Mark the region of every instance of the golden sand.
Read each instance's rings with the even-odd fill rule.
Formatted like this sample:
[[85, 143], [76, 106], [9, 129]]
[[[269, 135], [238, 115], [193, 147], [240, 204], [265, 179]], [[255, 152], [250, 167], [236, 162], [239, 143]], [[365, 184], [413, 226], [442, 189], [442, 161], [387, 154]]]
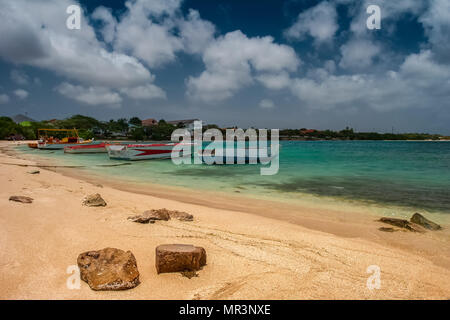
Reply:
[[[335, 210], [329, 209], [283, 205], [267, 202], [234, 198], [220, 198], [194, 192], [181, 193], [169, 188], [156, 187], [145, 194], [139, 193], [130, 186], [121, 186], [102, 182], [103, 188], [90, 181], [36, 167], [32, 161], [19, 159], [10, 155], [0, 153], [0, 299], [450, 299], [450, 236], [449, 229], [421, 234], [406, 232], [385, 233], [378, 230], [382, 224], [369, 215], [345, 211], [340, 204]], [[75, 264], [79, 252], [114, 247], [133, 252], [137, 260], [141, 282], [139, 286], [128, 291], [106, 292], [94, 292], [82, 281], [80, 289], [69, 289], [66, 284], [69, 276], [67, 269]], [[169, 243], [184, 243], [205, 247], [208, 257], [207, 265], [199, 272], [199, 276], [189, 279], [177, 273], [157, 275], [154, 264], [156, 246]], [[143, 225], [128, 221], [127, 217], [141, 213], [145, 210], [161, 208], [190, 212], [196, 218], [192, 223], [172, 220]], [[372, 265], [379, 266], [381, 271], [380, 289], [370, 290], [367, 286], [367, 268]], [[97, 208], [81, 206], [82, 197], [99, 192], [109, 205]], [[35, 198], [32, 204], [17, 203], [8, 200], [11, 195], [21, 195]], [[26, 172], [39, 169], [41, 174], [32, 175]], [[29, 164], [28, 168], [4, 163]], [[9, 143], [1, 142], [0, 147], [4, 148]]]

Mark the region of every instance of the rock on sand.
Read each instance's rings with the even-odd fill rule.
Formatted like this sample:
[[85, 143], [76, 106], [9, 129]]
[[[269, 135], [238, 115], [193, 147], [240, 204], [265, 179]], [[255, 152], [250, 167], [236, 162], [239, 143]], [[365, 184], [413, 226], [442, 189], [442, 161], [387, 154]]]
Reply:
[[107, 248], [97, 251], [90, 251], [82, 253], [78, 256], [77, 263], [80, 270], [80, 276], [83, 281], [87, 282], [91, 289], [96, 290], [124, 290], [134, 288], [140, 283], [138, 270], [136, 260], [131, 251], [126, 252], [122, 250], [113, 248]]

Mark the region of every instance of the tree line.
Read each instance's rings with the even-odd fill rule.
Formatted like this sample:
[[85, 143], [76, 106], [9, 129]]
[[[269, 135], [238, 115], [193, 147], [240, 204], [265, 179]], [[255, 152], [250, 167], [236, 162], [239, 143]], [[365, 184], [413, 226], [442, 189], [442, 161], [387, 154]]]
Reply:
[[[98, 138], [108, 139], [123, 138], [135, 140], [169, 140], [173, 131], [177, 128], [184, 127], [181, 123], [176, 126], [161, 120], [158, 123], [151, 126], [143, 126], [141, 120], [137, 117], [133, 117], [129, 119], [121, 118], [116, 120], [100, 121], [94, 118], [82, 115], [75, 115], [64, 120], [30, 121], [25, 121], [21, 123], [15, 123], [10, 117], [0, 117], [0, 139], [7, 139], [14, 136], [32, 140], [39, 138], [37, 133], [38, 129], [48, 129], [52, 128], [63, 129], [78, 129], [79, 134], [83, 139]], [[320, 140], [435, 140], [439, 140], [442, 136], [437, 134], [417, 133], [398, 133], [356, 132], [351, 128], [348, 127], [340, 131], [324, 130], [316, 130], [303, 128], [299, 129], [284, 129], [279, 132], [281, 139]], [[203, 126], [203, 130], [213, 128], [220, 129], [225, 135], [225, 129], [221, 128], [213, 124]], [[58, 133], [51, 134], [58, 137]]]

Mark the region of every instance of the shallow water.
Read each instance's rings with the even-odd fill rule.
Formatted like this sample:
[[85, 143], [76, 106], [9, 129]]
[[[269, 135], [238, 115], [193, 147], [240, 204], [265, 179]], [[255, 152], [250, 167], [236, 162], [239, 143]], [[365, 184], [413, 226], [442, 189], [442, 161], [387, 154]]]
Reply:
[[17, 147], [20, 151], [37, 157], [58, 160], [58, 164], [86, 166], [85, 170], [126, 182], [142, 184], [146, 182], [208, 190], [217, 190], [286, 201], [304, 200], [309, 197], [326, 201], [338, 199], [344, 202], [349, 202], [380, 209], [393, 208], [406, 212], [413, 210], [442, 214], [450, 214], [450, 142], [381, 141], [282, 141], [280, 152], [280, 168], [278, 174], [271, 176], [260, 176], [261, 165], [175, 165], [169, 160], [137, 161], [125, 166], [111, 167], [103, 167], [98, 165], [124, 162], [119, 160], [110, 160], [106, 154], [88, 154], [68, 155], [60, 151], [50, 151], [30, 149], [25, 146]]

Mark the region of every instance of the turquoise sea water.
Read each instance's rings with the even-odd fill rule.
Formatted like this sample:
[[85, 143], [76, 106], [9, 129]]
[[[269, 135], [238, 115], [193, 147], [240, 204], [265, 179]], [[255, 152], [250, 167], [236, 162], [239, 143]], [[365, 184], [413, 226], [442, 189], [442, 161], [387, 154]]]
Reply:
[[445, 214], [450, 214], [450, 142], [381, 141], [281, 141], [279, 173], [272, 176], [260, 176], [260, 165], [175, 165], [169, 160], [137, 161], [125, 166], [109, 167], [95, 166], [101, 164], [122, 163], [123, 161], [109, 159], [107, 154], [89, 154], [69, 155], [59, 151], [34, 150], [24, 146], [17, 148], [22, 152], [35, 156], [59, 160], [58, 164], [86, 166], [85, 170], [115, 178], [125, 182], [143, 184], [147, 182], [214, 191], [230, 192], [253, 196], [262, 196], [275, 199], [291, 201], [309, 195], [318, 199], [333, 198], [373, 206], [406, 208], [406, 210], [421, 210]]

